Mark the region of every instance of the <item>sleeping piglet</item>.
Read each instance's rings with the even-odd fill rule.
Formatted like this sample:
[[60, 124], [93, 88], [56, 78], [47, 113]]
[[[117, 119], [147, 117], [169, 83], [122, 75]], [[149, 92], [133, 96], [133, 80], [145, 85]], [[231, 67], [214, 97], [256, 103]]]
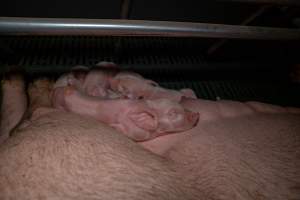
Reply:
[[52, 99], [52, 105], [57, 108], [64, 109], [64, 102], [63, 97], [64, 87], [68, 86], [72, 86], [79, 90], [83, 91], [84, 90], [83, 85], [84, 83], [89, 70], [89, 68], [84, 66], [76, 66], [72, 68], [70, 73], [67, 73], [60, 76], [57, 80], [53, 86], [52, 95], [51, 93]]
[[70, 73], [63, 74], [63, 75], [58, 78], [53, 87], [53, 88], [64, 87], [68, 85], [70, 85], [74, 86], [78, 89], [80, 89], [82, 86], [89, 71], [89, 68], [87, 67], [78, 65], [72, 68]]
[[131, 72], [119, 72], [114, 78], [110, 80], [110, 84], [112, 89], [119, 92], [123, 95], [130, 99], [148, 99], [150, 100], [155, 99], [166, 98], [176, 102], [180, 102], [181, 98], [185, 96], [186, 97], [192, 98], [196, 99], [197, 98], [194, 92], [190, 89], [184, 89], [180, 91], [173, 90], [160, 87], [156, 82], [144, 78], [138, 74]]
[[119, 71], [117, 67], [114, 63], [100, 62], [102, 63], [99, 63], [93, 68], [91, 70], [87, 75], [83, 84], [83, 87], [84, 91], [87, 95], [100, 97], [110, 99], [121, 98], [121, 94], [116, 91], [111, 90], [110, 85], [110, 81], [117, 73]]
[[64, 105], [66, 110], [75, 113], [95, 118], [99, 121], [106, 123], [120, 131], [135, 141], [145, 141], [166, 134], [185, 131], [194, 127], [198, 121], [199, 114], [185, 109], [178, 103], [167, 99], [145, 100], [118, 99], [106, 100], [96, 97], [86, 95], [73, 87], [65, 87], [64, 92]]

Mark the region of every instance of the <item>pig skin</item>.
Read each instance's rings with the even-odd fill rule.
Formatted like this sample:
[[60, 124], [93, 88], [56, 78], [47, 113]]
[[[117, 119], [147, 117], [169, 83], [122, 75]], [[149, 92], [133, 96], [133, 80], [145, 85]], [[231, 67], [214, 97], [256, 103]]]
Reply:
[[[5, 141], [0, 147], [0, 200], [13, 199], [33, 200], [38, 199], [73, 199], [77, 200], [88, 199], [100, 199], [104, 200], [119, 199], [138, 199], [142, 197], [146, 199], [182, 199], [186, 196], [177, 183], [179, 179], [173, 171], [164, 160], [142, 149], [136, 144], [106, 125], [100, 123], [94, 119], [56, 110], [41, 111], [42, 107], [35, 112], [44, 113], [41, 117], [33, 115], [35, 119], [31, 119], [31, 123], [24, 128], [18, 130], [15, 136]], [[157, 178], [157, 172], [161, 174]]]
[[270, 114], [259, 113], [252, 115], [246, 115], [233, 118], [224, 118], [210, 122], [200, 123], [198, 129], [192, 129], [185, 139], [173, 146], [166, 152], [165, 157], [166, 157], [181, 165], [186, 179], [194, 183], [194, 187], [203, 191], [213, 199], [272, 199], [276, 200], [285, 199], [299, 199], [300, 197], [300, 134], [300, 115], [288, 114], [281, 113], [275, 114]]
[[300, 198], [300, 116], [296, 114], [290, 114], [286, 112], [270, 113], [256, 112], [249, 114], [220, 115], [216, 118], [199, 122], [196, 129], [192, 129], [183, 134], [175, 134], [163, 136], [156, 139], [178, 135], [183, 136], [176, 145], [171, 146], [162, 156], [151, 153], [116, 131], [92, 118], [49, 108], [41, 108], [35, 110], [27, 126], [21, 126], [17, 129], [15, 134], [0, 145], [0, 199], [104, 199], [143, 199], [147, 200], [158, 199], [185, 199], [194, 200], [221, 199], [225, 200], [238, 199], [250, 200], [255, 199], [272, 199], [276, 200]]

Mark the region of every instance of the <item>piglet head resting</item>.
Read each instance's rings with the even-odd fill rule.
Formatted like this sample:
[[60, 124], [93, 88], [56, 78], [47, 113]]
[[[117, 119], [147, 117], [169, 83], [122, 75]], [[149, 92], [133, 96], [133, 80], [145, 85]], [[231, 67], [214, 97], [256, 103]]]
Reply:
[[145, 140], [153, 139], [158, 136], [170, 133], [182, 132], [190, 129], [194, 127], [197, 123], [199, 118], [199, 114], [185, 109], [178, 103], [167, 99], [158, 99], [154, 100], [147, 100], [146, 102], [149, 112], [145, 112], [144, 110], [140, 112], [135, 112], [130, 115], [130, 119], [133, 121], [135, 125], [144, 130], [146, 130], [151, 133]]
[[192, 112], [188, 110], [183, 108], [179, 103], [172, 101], [168, 99], [157, 99], [155, 100], [147, 100], [147, 103], [151, 109], [155, 110], [157, 114], [158, 118], [158, 126], [156, 130], [156, 131], [158, 135], [164, 135], [162, 134], [172, 133], [185, 131], [195, 127], [199, 119], [199, 113], [195, 112]]
[[138, 74], [130, 72], [122, 72], [118, 74], [115, 77], [110, 80], [110, 85], [113, 90], [118, 92], [122, 94], [123, 96], [128, 98], [131, 99], [140, 99], [147, 93], [148, 85], [147, 81], [141, 76]]
[[145, 79], [139, 75], [138, 74], [130, 73], [121, 73], [114, 77], [111, 81], [111, 88], [116, 91], [120, 93], [125, 97], [129, 98], [130, 99], [148, 99], [148, 100], [165, 98], [178, 102], [180, 101], [182, 96], [185, 96], [181, 92], [173, 90], [166, 89], [161, 87], [155, 82], [151, 80]]

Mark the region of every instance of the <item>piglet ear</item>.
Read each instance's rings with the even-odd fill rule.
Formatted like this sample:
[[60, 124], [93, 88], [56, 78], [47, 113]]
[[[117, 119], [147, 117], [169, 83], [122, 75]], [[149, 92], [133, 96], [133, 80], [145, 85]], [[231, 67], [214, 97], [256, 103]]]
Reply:
[[113, 63], [114, 62], [100, 61], [102, 62], [98, 62], [95, 66], [101, 67], [114, 69], [118, 69], [119, 68], [117, 64]]
[[146, 83], [155, 87], [158, 87], [159, 85], [159, 84], [151, 80], [147, 80], [149, 79], [145, 80]]
[[148, 111], [142, 110], [144, 111], [139, 111], [130, 113], [129, 116], [130, 120], [138, 127], [145, 130], [149, 131], [153, 131], [157, 129], [158, 124], [156, 114], [155, 116], [154, 111]]
[[188, 98], [197, 99], [197, 97], [195, 93], [192, 89], [187, 88], [185, 89], [181, 89], [180, 91], [183, 96]]
[[198, 112], [186, 111], [187, 119], [190, 124], [194, 126], [198, 123], [200, 115]]

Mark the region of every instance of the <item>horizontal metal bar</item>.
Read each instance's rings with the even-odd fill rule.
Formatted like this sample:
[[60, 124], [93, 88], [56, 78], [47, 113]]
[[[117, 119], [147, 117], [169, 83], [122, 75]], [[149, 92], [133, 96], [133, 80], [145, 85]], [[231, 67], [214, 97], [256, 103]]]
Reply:
[[218, 38], [260, 39], [269, 40], [300, 40], [300, 30], [296, 29], [270, 28], [250, 26], [225, 25], [217, 24], [181, 22], [154, 21], [132, 20], [93, 19], [69, 19], [47, 18], [20, 18], [0, 17], [0, 35], [71, 35], [103, 35], [110, 36], [154, 36], [177, 37], [195, 37]]
[[298, 0], [217, 0], [220, 1], [233, 2], [248, 3], [265, 4], [284, 5], [291, 6], [300, 6], [300, 1]]

